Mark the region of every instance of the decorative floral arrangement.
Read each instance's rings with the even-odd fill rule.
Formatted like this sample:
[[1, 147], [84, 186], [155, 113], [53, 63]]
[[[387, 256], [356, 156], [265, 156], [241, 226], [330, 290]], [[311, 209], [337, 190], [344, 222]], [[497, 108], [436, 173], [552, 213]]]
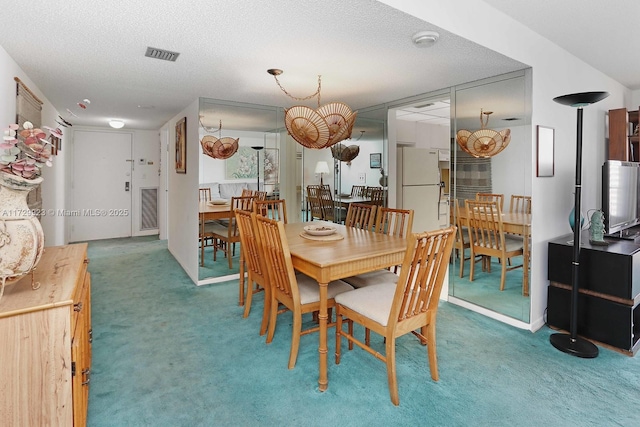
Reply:
[[[0, 171], [15, 175], [30, 180], [34, 179], [40, 176], [42, 167], [47, 166], [52, 166], [52, 143], [44, 138], [48, 137], [42, 129], [35, 128], [31, 122], [25, 121], [23, 124], [23, 130], [18, 133], [24, 140], [18, 140], [16, 136], [19, 126], [16, 124], [10, 124], [4, 131], [4, 135], [3, 139], [0, 143]], [[62, 138], [62, 130], [45, 127], [50, 133], [50, 138]]]

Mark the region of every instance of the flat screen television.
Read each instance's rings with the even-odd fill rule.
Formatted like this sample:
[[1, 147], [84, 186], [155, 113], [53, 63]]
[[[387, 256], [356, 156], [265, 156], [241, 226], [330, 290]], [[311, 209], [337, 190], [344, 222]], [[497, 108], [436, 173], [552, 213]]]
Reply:
[[628, 162], [613, 160], [607, 160], [602, 167], [602, 209], [604, 217], [605, 234], [611, 237], [627, 238], [632, 239], [637, 237], [637, 233], [631, 232], [627, 229], [640, 224], [640, 210], [638, 192], [640, 185], [640, 162]]

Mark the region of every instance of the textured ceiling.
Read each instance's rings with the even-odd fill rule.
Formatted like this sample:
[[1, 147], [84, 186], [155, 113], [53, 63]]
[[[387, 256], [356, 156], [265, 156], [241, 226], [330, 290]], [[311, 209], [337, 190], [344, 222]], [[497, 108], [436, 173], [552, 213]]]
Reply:
[[[355, 110], [523, 68], [527, 66], [381, 3], [369, 0], [325, 0], [321, 1], [279, 0], [275, 2], [202, 0], [179, 2], [166, 0], [89, 2], [85, 0], [27, 0], [18, 6], [3, 8], [3, 22], [0, 26], [0, 44], [64, 116], [68, 108], [79, 117], [68, 116], [77, 125], [105, 126], [108, 119], [119, 118], [126, 122], [126, 128], [156, 129], [199, 97], [287, 107], [296, 103], [285, 95], [266, 71], [269, 67], [284, 69], [280, 82], [293, 96], [304, 97], [316, 91], [318, 75], [322, 75], [322, 102], [344, 101]], [[432, 48], [420, 49], [411, 44], [411, 36], [422, 29], [440, 31], [440, 40]], [[167, 62], [143, 56], [148, 46], [181, 53], [176, 62]], [[514, 1], [527, 12], [540, 2], [551, 8], [551, 2]], [[80, 110], [76, 104], [86, 98], [92, 101], [88, 109]], [[510, 2], [491, 0], [511, 11]], [[462, 62], [473, 63], [474, 67], [459, 67]], [[625, 56], [634, 55], [629, 43]], [[218, 126], [215, 117], [207, 126]], [[304, 105], [315, 106], [314, 99]]]

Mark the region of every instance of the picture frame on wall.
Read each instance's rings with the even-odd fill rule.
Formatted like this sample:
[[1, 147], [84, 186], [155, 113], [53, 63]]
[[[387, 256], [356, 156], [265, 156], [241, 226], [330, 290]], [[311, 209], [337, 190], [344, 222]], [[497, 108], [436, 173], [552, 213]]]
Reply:
[[175, 167], [176, 173], [186, 174], [186, 116], [176, 123], [175, 144]]
[[382, 159], [381, 157], [381, 153], [371, 153], [370, 156], [370, 168], [381, 168], [381, 163]]

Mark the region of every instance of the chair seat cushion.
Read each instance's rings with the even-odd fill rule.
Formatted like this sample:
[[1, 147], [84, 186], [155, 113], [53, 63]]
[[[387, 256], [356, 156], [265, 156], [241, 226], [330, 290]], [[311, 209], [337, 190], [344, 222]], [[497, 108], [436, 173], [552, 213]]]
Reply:
[[339, 294], [335, 298], [336, 303], [340, 304], [373, 320], [383, 326], [387, 325], [392, 305], [396, 287], [385, 284], [378, 284], [357, 289]]
[[[296, 275], [300, 296], [301, 304], [307, 304], [317, 302], [320, 300], [319, 295], [319, 286], [317, 280], [305, 275]], [[332, 300], [337, 295], [344, 292], [351, 291], [354, 289], [351, 285], [341, 280], [338, 280], [328, 283], [327, 298]]]
[[505, 248], [506, 252], [518, 251], [523, 249], [523, 245], [524, 241], [522, 237], [521, 236], [517, 236], [505, 235]]
[[393, 285], [394, 288], [398, 280], [399, 276], [391, 271], [385, 269], [381, 269], [353, 276], [348, 277], [343, 280], [355, 288], [360, 288], [371, 285], [382, 284]]

